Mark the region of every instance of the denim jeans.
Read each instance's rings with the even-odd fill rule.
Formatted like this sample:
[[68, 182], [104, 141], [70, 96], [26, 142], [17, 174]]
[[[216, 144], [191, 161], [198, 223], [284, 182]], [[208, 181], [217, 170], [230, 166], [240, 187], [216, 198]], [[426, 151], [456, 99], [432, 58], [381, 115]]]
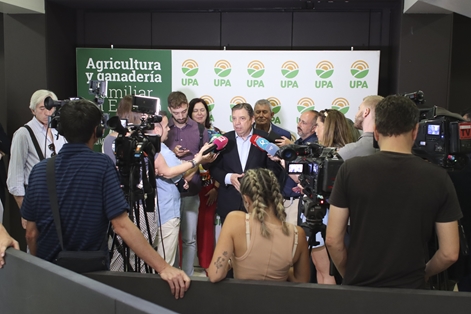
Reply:
[[[196, 253], [196, 239], [197, 231], [198, 211], [200, 202], [198, 193], [197, 195], [182, 197], [180, 209], [181, 211], [181, 217], [180, 230], [182, 242], [182, 259], [181, 268], [188, 276], [192, 276], [194, 272], [194, 261]], [[178, 262], [178, 256], [177, 254], [176, 265]]]

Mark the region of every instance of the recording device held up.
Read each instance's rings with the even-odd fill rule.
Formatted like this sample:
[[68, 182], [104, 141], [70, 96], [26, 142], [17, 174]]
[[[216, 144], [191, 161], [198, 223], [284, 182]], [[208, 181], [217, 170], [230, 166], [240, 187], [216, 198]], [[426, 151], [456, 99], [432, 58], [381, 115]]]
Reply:
[[[467, 162], [467, 154], [471, 153], [471, 123], [466, 121], [459, 115], [437, 106], [420, 109], [418, 134], [413, 147], [414, 154], [440, 166], [448, 170], [458, 170], [463, 168]], [[415, 92], [402, 95], [412, 100], [419, 106], [425, 103], [424, 95], [422, 91]]]
[[319, 231], [325, 239], [325, 226], [322, 222], [328, 208], [327, 199], [331, 192], [338, 171], [343, 161], [336, 152], [336, 148], [322, 146], [316, 143], [306, 145], [288, 145], [280, 148], [278, 155], [285, 160], [289, 174], [299, 174], [299, 181], [302, 187], [305, 196], [304, 201], [304, 215], [307, 221], [301, 226], [309, 231], [309, 246], [312, 247], [319, 244], [316, 240], [315, 236]]

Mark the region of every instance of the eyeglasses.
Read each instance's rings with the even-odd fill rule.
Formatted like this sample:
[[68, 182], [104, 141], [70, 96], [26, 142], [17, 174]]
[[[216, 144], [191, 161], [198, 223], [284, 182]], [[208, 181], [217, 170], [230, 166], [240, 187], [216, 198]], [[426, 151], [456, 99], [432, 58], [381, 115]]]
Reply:
[[48, 145], [49, 150], [52, 151], [51, 156], [52, 157], [56, 155], [55, 148], [55, 147], [54, 143], [52, 143]]

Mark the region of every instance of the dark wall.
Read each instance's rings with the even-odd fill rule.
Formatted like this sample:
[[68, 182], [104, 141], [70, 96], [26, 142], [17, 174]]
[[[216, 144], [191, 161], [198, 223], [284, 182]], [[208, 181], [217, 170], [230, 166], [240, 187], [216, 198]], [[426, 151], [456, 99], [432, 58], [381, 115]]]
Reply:
[[435, 105], [448, 108], [448, 104], [450, 81], [451, 46], [452, 42], [453, 28], [453, 15], [431, 14], [407, 14], [402, 17], [400, 48], [399, 76], [398, 81], [398, 92], [402, 93], [407, 92], [411, 92], [421, 89], [425, 94], [427, 105], [431, 106]]
[[471, 107], [471, 103], [469, 95], [471, 84], [471, 77], [470, 73], [471, 69], [471, 47], [470, 43], [471, 25], [471, 19], [454, 13], [453, 20], [453, 34], [451, 66], [450, 85], [449, 96], [450, 104], [449, 109], [453, 112], [460, 113], [466, 109]]
[[[29, 106], [30, 99], [33, 92], [39, 89], [48, 88], [47, 79], [46, 52], [46, 16], [42, 14], [27, 14], [7, 15], [3, 15], [4, 39], [4, 51], [5, 65], [4, 69], [5, 81], [5, 99], [8, 122], [6, 130], [10, 138], [17, 129], [32, 118], [32, 116]], [[20, 224], [20, 212], [12, 196], [9, 200], [9, 205], [6, 209], [6, 224], [10, 226], [10, 230], [13, 237], [19, 241], [22, 248], [26, 247], [24, 235], [25, 233]]]

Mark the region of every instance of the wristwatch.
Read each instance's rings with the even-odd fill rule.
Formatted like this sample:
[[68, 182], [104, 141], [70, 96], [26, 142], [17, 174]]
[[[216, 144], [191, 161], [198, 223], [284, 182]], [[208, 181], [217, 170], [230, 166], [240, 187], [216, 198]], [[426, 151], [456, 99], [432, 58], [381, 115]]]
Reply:
[[195, 160], [194, 159], [190, 160], [190, 161], [192, 165], [192, 167], [193, 169], [196, 165], [197, 164]]

